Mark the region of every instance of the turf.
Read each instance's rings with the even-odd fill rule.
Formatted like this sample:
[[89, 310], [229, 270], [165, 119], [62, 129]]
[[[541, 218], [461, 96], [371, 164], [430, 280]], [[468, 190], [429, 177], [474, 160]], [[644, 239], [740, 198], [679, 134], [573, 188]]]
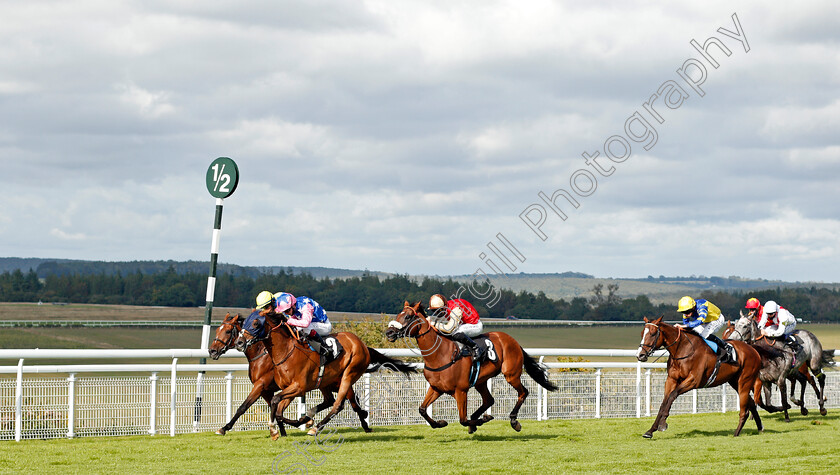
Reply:
[[427, 426], [377, 427], [369, 435], [354, 429], [326, 430], [319, 441], [295, 429], [288, 438], [272, 443], [265, 431], [233, 432], [223, 437], [206, 433], [169, 436], [139, 436], [62, 440], [6, 442], [0, 455], [0, 472], [5, 473], [273, 473], [287, 473], [303, 468], [310, 473], [686, 473], [767, 473], [783, 469], [787, 473], [837, 473], [833, 463], [840, 436], [838, 415], [797, 418], [786, 424], [777, 416], [761, 413], [767, 430], [760, 434], [749, 420], [740, 438], [731, 437], [737, 421], [737, 413], [670, 416], [668, 431], [656, 433], [651, 441], [640, 436], [650, 426], [653, 418], [581, 420], [523, 421], [523, 432], [515, 433], [506, 421], [491, 421], [471, 436], [457, 423], [435, 431]]

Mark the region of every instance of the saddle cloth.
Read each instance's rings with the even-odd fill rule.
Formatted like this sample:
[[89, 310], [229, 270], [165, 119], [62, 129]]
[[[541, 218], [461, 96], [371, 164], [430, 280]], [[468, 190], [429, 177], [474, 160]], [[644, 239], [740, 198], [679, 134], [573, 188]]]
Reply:
[[[343, 351], [343, 347], [335, 336], [331, 335], [322, 337], [324, 344], [329, 351], [324, 353], [324, 359], [322, 363], [324, 365], [329, 363], [337, 359]], [[311, 339], [308, 339], [307, 343], [314, 352], [321, 354], [319, 342]]]
[[[497, 361], [497, 355], [492, 341], [484, 334], [475, 337], [471, 338], [476, 342], [476, 345], [484, 350], [483, 355], [480, 362], [491, 361]], [[459, 352], [462, 351], [465, 345], [461, 343], [456, 341], [456, 345], [458, 346]]]

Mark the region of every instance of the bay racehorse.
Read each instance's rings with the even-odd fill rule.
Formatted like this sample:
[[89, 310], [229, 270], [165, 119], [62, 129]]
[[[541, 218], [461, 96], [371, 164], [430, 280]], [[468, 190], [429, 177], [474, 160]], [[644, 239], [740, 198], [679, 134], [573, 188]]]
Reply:
[[680, 395], [695, 389], [718, 386], [727, 382], [739, 393], [740, 419], [734, 435], [739, 435], [747, 419], [748, 414], [752, 414], [759, 431], [764, 431], [751, 391], [758, 397], [762, 386], [759, 376], [759, 372], [762, 365], [762, 357], [756, 349], [744, 342], [730, 341], [737, 353], [736, 363], [721, 364], [715, 378], [709, 381], [716, 367], [717, 356], [699, 335], [662, 321], [662, 317], [652, 321], [645, 317], [641, 341], [637, 355], [639, 361], [646, 361], [651, 353], [660, 348], [666, 349], [669, 353], [667, 364], [667, 377], [664, 390], [664, 398], [653, 424], [643, 436], [651, 439], [655, 430], [663, 431], [668, 428], [666, 420], [674, 400]]
[[549, 381], [546, 371], [508, 334], [500, 332], [490, 332], [485, 335], [493, 343], [487, 354], [488, 360], [481, 364], [479, 372], [474, 378], [474, 386], [482, 398], [482, 405], [467, 419], [467, 395], [470, 385], [472, 358], [461, 358], [457, 344], [450, 339], [441, 337], [428, 321], [423, 306], [419, 302], [411, 305], [406, 301], [403, 309], [387, 327], [386, 336], [390, 342], [407, 337], [415, 339], [424, 361], [424, 376], [430, 385], [418, 411], [433, 429], [447, 426], [446, 420], [434, 420], [427, 414], [427, 408], [443, 394], [452, 395], [456, 400], [460, 423], [468, 428], [469, 433], [475, 432], [477, 427], [491, 420], [492, 416], [483, 413], [494, 404], [494, 399], [488, 388], [488, 380], [501, 373], [519, 395], [509, 417], [512, 428], [517, 431], [521, 431], [521, 424], [517, 419], [519, 411], [529, 393], [521, 381], [523, 366], [530, 377], [547, 390], [554, 391], [558, 388]]
[[[408, 376], [415, 371], [411, 365], [400, 360], [388, 357], [374, 349], [368, 347], [352, 332], [340, 332], [333, 336], [338, 340], [343, 350], [337, 358], [327, 363], [320, 375], [320, 356], [309, 348], [301, 339], [298, 331], [286, 323], [286, 315], [280, 314], [274, 322], [267, 317], [264, 325], [267, 336], [263, 339], [253, 334], [249, 328], [243, 328], [236, 342], [237, 349], [243, 351], [258, 341], [265, 341], [272, 362], [274, 381], [281, 390], [274, 395], [270, 404], [272, 413], [280, 423], [299, 426], [312, 420], [317, 413], [331, 406], [330, 412], [316, 425], [309, 430], [308, 435], [316, 435], [343, 407], [346, 399], [359, 417], [363, 431], [372, 432], [366, 421], [368, 412], [361, 407], [352, 386], [364, 373], [375, 371], [383, 366], [400, 372]], [[317, 388], [325, 395], [324, 401], [297, 420], [287, 419], [282, 415], [293, 399]], [[334, 398], [332, 392], [338, 393]]]
[[[735, 322], [729, 334], [730, 338], [737, 339], [777, 349], [785, 354], [783, 366], [797, 371], [787, 371], [788, 378], [791, 382], [790, 400], [800, 407], [800, 412], [804, 415], [809, 414], [804, 405], [805, 382], [809, 383], [815, 392], [820, 409], [820, 415], [826, 415], [824, 389], [826, 375], [822, 372], [823, 368], [836, 365], [833, 359], [834, 350], [823, 350], [822, 345], [814, 334], [804, 329], [796, 330], [792, 332], [801, 342], [799, 351], [794, 355], [792, 350], [786, 347], [783, 341], [764, 337], [759, 330], [756, 321], [742, 313], [740, 319]], [[794, 398], [796, 382], [800, 382], [801, 386], [799, 399]], [[769, 399], [771, 391], [767, 386], [765, 393]], [[819, 382], [818, 386], [814, 379]], [[783, 394], [782, 400], [786, 399]]]

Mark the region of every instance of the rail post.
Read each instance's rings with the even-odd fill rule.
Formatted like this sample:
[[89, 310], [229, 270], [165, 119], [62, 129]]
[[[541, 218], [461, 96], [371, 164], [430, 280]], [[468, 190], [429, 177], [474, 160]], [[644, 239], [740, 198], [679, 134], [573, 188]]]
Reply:
[[171, 369], [171, 375], [170, 382], [171, 386], [170, 391], [170, 436], [175, 437], [176, 421], [176, 407], [177, 385], [177, 364], [178, 358], [173, 358]]
[[647, 369], [645, 374], [646, 384], [646, 397], [645, 402], [646, 406], [645, 415], [650, 417], [651, 413], [650, 409], [651, 407], [651, 369]]
[[365, 419], [365, 423], [369, 423], [370, 417], [370, 402], [371, 394], [370, 373], [364, 373], [364, 393], [365, 397], [363, 409], [369, 414]]
[[721, 405], [721, 412], [724, 413], [726, 412], [726, 385], [724, 384], [725, 385], [721, 385], [721, 392], [722, 396]]
[[67, 429], [68, 427], [67, 438], [74, 438], [75, 407], [75, 373], [70, 373], [67, 379], [68, 385], [68, 414]]
[[157, 398], [157, 389], [158, 373], [153, 371], [150, 377], [150, 401], [149, 424], [149, 434], [153, 436], [156, 435], [156, 420]]
[[639, 418], [641, 417], [641, 403], [642, 399], [641, 388], [641, 363], [639, 360], [636, 364], [636, 417]]
[[698, 393], [697, 389], [693, 389], [695, 390], [692, 390], [692, 414], [697, 414], [697, 400], [698, 398], [697, 393]]
[[596, 383], [595, 392], [595, 418], [601, 418], [601, 373], [601, 368], [597, 368], [595, 374], [596, 378], [595, 385]]
[[[537, 390], [537, 421], [543, 420], [547, 420], [546, 414], [543, 413], [543, 406], [542, 402], [543, 394], [544, 389], [538, 385]], [[540, 356], [539, 360], [539, 364], [542, 365], [544, 361], [545, 356]]]
[[20, 442], [22, 433], [22, 383], [23, 365], [24, 359], [20, 358], [17, 370], [16, 389], [15, 398], [16, 404], [15, 427], [15, 440]]
[[227, 421], [231, 420], [232, 415], [233, 393], [233, 381], [234, 377], [232, 371], [228, 371], [225, 376], [226, 388], [226, 409], [225, 416]]

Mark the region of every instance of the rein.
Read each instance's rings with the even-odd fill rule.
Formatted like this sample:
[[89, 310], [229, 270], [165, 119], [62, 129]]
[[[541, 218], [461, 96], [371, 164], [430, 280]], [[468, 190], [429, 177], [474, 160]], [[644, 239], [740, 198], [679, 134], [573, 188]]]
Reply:
[[[455, 357], [458, 353], [457, 345], [456, 344], [455, 352], [451, 361], [437, 368], [430, 368], [424, 364], [424, 369], [433, 372], [439, 372], [449, 368], [459, 361], [461, 359]], [[428, 330], [417, 335], [413, 338], [418, 339], [433, 331], [438, 332], [430, 323]], [[410, 310], [413, 317], [420, 318], [416, 311], [410, 306], [406, 306], [403, 311]], [[408, 324], [405, 328], [411, 327]]]

